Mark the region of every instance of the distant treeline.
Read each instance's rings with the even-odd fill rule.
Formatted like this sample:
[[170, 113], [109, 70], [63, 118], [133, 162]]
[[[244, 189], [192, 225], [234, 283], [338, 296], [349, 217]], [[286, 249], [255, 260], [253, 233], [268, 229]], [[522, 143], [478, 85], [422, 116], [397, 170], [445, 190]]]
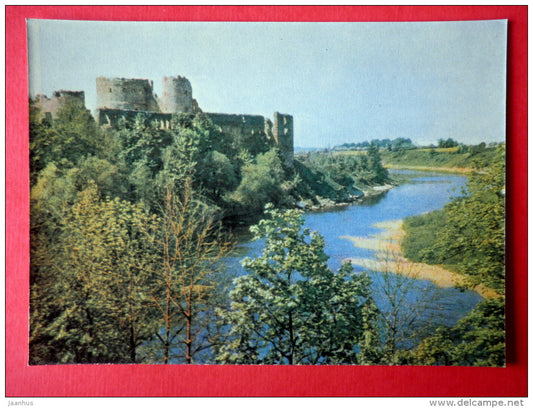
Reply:
[[492, 161], [495, 151], [501, 143], [488, 143], [482, 142], [476, 145], [470, 145], [462, 144], [451, 138], [445, 139], [439, 139], [437, 145], [422, 146], [416, 146], [410, 138], [400, 138], [392, 139], [377, 139], [356, 143], [345, 143], [330, 150], [342, 155], [356, 155], [371, 148], [377, 148], [382, 158], [383, 165], [387, 167], [396, 167], [443, 168], [443, 167], [469, 169], [487, 166]]
[[383, 139], [374, 139], [370, 141], [366, 141], [357, 143], [346, 143], [334, 147], [333, 150], [339, 151], [346, 150], [365, 150], [372, 146], [376, 146], [380, 148], [392, 151], [396, 151], [404, 149], [413, 149], [417, 147], [410, 138], [404, 138], [400, 137], [393, 140], [387, 138]]
[[487, 145], [484, 141], [477, 145], [469, 145], [460, 143], [452, 138], [444, 139], [439, 139], [436, 144], [430, 144], [426, 146], [415, 145], [410, 138], [399, 137], [394, 139], [385, 138], [383, 139], [373, 139], [369, 141], [365, 141], [356, 143], [345, 143], [335, 146], [331, 150], [335, 151], [358, 150], [366, 150], [371, 146], [377, 146], [381, 151], [396, 152], [402, 152], [403, 150], [426, 149], [445, 149], [459, 147], [453, 152], [464, 153], [476, 153], [487, 148], [494, 148], [499, 143], [490, 143]]

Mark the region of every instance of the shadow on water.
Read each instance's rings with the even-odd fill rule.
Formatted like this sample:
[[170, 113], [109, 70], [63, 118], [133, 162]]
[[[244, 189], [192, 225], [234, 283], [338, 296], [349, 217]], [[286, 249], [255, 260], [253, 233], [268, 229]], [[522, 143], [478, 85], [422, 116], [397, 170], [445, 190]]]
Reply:
[[381, 192], [381, 193], [363, 198], [360, 203], [355, 204], [357, 205], [362, 206], [373, 206], [377, 204], [383, 200], [387, 195], [388, 191]]

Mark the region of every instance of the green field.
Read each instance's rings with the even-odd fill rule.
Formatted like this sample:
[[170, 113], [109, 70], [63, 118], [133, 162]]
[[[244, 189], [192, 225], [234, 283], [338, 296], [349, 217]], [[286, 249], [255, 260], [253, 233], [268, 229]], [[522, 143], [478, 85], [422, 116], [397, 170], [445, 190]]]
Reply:
[[490, 163], [496, 150], [496, 146], [485, 147], [483, 144], [478, 146], [465, 146], [446, 148], [423, 148], [393, 152], [385, 150], [381, 151], [382, 160], [385, 167], [392, 168], [421, 169], [446, 169], [463, 172], [466, 172], [474, 168], [484, 168]]

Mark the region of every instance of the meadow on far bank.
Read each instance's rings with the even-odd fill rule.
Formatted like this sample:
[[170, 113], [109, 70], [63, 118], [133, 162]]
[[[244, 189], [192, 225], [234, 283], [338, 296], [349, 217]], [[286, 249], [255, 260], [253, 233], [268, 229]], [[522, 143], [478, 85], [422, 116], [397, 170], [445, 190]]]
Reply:
[[[450, 172], [467, 174], [476, 169], [483, 169], [492, 163], [497, 147], [503, 143], [481, 143], [477, 145], [470, 145], [460, 144], [453, 139], [439, 140], [438, 146], [427, 146], [417, 147], [408, 139], [398, 138], [393, 140], [387, 139], [378, 140], [371, 142], [380, 146], [380, 152], [383, 166], [388, 169], [395, 169]], [[364, 146], [355, 145], [354, 149], [341, 146], [333, 148], [336, 155], [357, 156], [364, 154]]]

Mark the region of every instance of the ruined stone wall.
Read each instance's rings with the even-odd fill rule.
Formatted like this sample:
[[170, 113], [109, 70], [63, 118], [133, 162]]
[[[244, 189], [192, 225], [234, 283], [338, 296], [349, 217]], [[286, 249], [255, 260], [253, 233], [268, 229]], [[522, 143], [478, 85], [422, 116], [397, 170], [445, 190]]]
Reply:
[[210, 118], [214, 125], [218, 126], [221, 131], [232, 136], [236, 146], [245, 148], [253, 154], [264, 152], [274, 145], [274, 140], [272, 136], [272, 125], [271, 121], [260, 115], [227, 114], [219, 113], [205, 113]]
[[265, 117], [258, 115], [230, 114], [220, 113], [205, 113], [211, 119], [213, 123], [230, 133], [241, 134], [249, 133], [252, 134], [265, 133], [266, 122]]
[[293, 119], [292, 115], [282, 114], [278, 112], [274, 112], [273, 136], [280, 150], [284, 164], [289, 167], [292, 167], [294, 155], [294, 138]]
[[85, 107], [85, 96], [84, 91], [71, 91], [61, 90], [54, 92], [52, 98], [49, 98], [45, 95], [40, 94], [36, 96], [35, 105], [41, 112], [41, 117], [48, 117], [51, 119], [56, 119], [59, 111], [61, 107], [69, 101], [76, 101], [80, 103]]
[[158, 112], [159, 108], [153, 92], [153, 82], [149, 80], [145, 79], [111, 78], [98, 77], [96, 80], [97, 94], [97, 109], [118, 109], [138, 111]]
[[156, 122], [158, 127], [165, 129], [170, 128], [172, 114], [156, 112], [143, 112], [131, 110], [115, 109], [102, 108], [97, 110], [96, 121], [101, 126], [117, 127], [120, 119], [124, 118], [128, 121], [133, 122], [139, 114], [145, 115], [149, 122]]

